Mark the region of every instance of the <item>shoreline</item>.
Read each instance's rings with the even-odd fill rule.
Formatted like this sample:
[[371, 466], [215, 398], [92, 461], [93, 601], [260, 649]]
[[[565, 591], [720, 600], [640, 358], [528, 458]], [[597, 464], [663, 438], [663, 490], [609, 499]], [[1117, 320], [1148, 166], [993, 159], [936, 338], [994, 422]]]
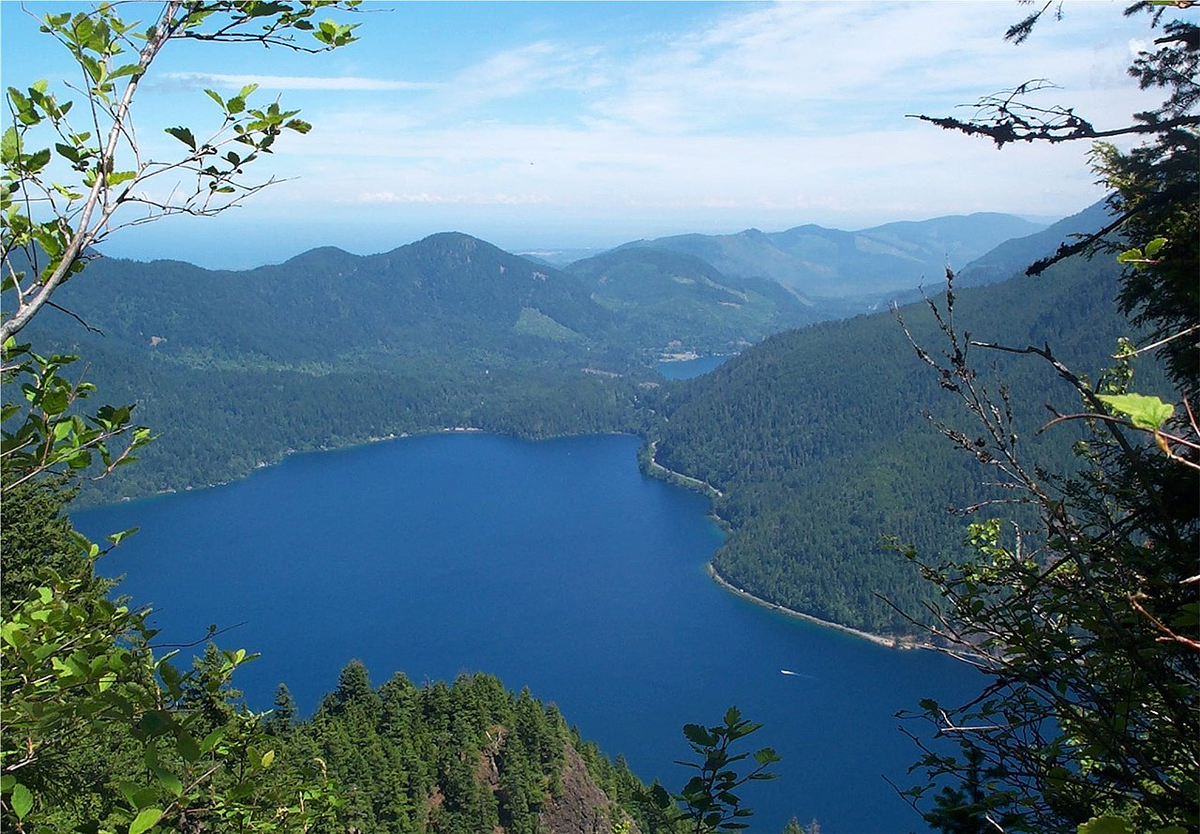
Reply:
[[[706, 565], [706, 570], [711, 579], [724, 589], [761, 607], [826, 628], [833, 629], [887, 648], [902, 650], [925, 649], [936, 650], [936, 646], [918, 640], [914, 637], [887, 637], [827, 620], [773, 603], [758, 597], [734, 585], [722, 576], [710, 560]], [[647, 440], [646, 447], [647, 473], [670, 483], [704, 493], [712, 500], [723, 496], [722, 492], [706, 482], [666, 468], [655, 460], [656, 441]], [[713, 516], [720, 523], [724, 524], [714, 511]]]
[[647, 458], [647, 473], [666, 482], [704, 493], [711, 499], [718, 499], [723, 497], [723, 492], [702, 480], [691, 477], [667, 468], [658, 463], [655, 458], [657, 441], [646, 439]]
[[706, 565], [706, 571], [716, 584], [735, 595], [767, 609], [826, 628], [837, 630], [884, 647], [898, 650], [933, 649], [932, 645], [920, 642], [912, 638], [896, 637], [887, 637], [826, 620], [772, 603], [755, 596], [741, 588], [735, 586], [722, 576], [710, 560]]
[[368, 446], [377, 443], [437, 434], [486, 433], [484, 429], [470, 426], [452, 426], [422, 430], [394, 432], [385, 435], [356, 438], [340, 444], [321, 444], [311, 448], [286, 448], [279, 452], [275, 458], [257, 461], [245, 472], [222, 480], [188, 484], [178, 487], [170, 487], [139, 495], [125, 495], [94, 503], [86, 503], [81, 509], [86, 511], [120, 504], [224, 486], [247, 479], [260, 470], [277, 466], [293, 455], [342, 451]]

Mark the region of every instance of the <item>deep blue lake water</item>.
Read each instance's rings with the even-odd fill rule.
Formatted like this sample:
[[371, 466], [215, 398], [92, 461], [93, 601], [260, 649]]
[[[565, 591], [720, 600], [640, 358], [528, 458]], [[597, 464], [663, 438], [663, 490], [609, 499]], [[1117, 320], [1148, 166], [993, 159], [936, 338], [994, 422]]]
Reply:
[[254, 709], [269, 709], [277, 683], [285, 680], [306, 714], [336, 684], [339, 671], [351, 658], [365, 661], [377, 686], [399, 669], [418, 682], [477, 670], [497, 674], [511, 690], [527, 686], [611, 755], [623, 752], [638, 775], [680, 788], [688, 774], [672, 762], [689, 754], [680, 730], [684, 722], [716, 723], [731, 703], [765, 727], [750, 739], [783, 755], [780, 779], [752, 785], [743, 796], [756, 811], [752, 831], [777, 833], [794, 813], [804, 824], [816, 817], [825, 834], [921, 831], [921, 821], [883, 780], [883, 775], [906, 787], [905, 769], [915, 757], [914, 746], [898, 732], [894, 713], [926, 696], [952, 700], [972, 691], [972, 673], [933, 653], [897, 651], [779, 615], [722, 591], [703, 571], [722, 535], [707, 515], [707, 499], [639, 474], [634, 456], [639, 440], [620, 435], [533, 442], [476, 434], [413, 437], [341, 451], [293, 456], [238, 483], [83, 512], [74, 521], [93, 539], [138, 524], [142, 530], [101, 562], [105, 573], [127, 575], [119, 591], [154, 606], [164, 642], [202, 638], [209, 623], [239, 627], [217, 639], [218, 645], [263, 653], [234, 679]]

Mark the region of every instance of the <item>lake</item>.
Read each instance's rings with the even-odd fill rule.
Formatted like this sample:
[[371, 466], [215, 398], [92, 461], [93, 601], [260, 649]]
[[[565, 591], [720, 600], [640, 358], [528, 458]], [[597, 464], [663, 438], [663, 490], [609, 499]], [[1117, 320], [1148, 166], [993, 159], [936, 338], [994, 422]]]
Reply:
[[679, 380], [690, 379], [705, 374], [724, 363], [731, 356], [725, 355], [713, 355], [684, 360], [676, 360], [660, 362], [657, 367], [660, 374], [670, 380]]
[[716, 724], [730, 704], [765, 727], [750, 739], [758, 746], [772, 745], [784, 758], [778, 780], [748, 786], [743, 799], [756, 810], [752, 831], [778, 833], [791, 815], [820, 821], [824, 834], [921, 831], [921, 821], [882, 778], [907, 786], [905, 770], [917, 754], [892, 715], [928, 696], [952, 701], [972, 691], [974, 675], [951, 660], [928, 652], [898, 651], [780, 615], [723, 591], [705, 574], [705, 564], [723, 540], [703, 497], [639, 474], [633, 436], [600, 436], [529, 442], [469, 432], [408, 438], [340, 451], [298, 455], [232, 484], [77, 513], [75, 523], [93, 539], [138, 524], [142, 530], [101, 562], [105, 573], [128, 575], [119, 591], [152, 606], [166, 642], [202, 639], [209, 623], [237, 627], [218, 638], [218, 645], [263, 653], [234, 678], [253, 708], [269, 709], [278, 682], [286, 681], [304, 714], [311, 712], [350, 659], [362, 659], [378, 686], [399, 669], [415, 681], [452, 678], [464, 671], [485, 671], [558, 705], [565, 717], [612, 756], [623, 752], [638, 775], [680, 788], [688, 773], [672, 762], [690, 754], [680, 730], [685, 722]]

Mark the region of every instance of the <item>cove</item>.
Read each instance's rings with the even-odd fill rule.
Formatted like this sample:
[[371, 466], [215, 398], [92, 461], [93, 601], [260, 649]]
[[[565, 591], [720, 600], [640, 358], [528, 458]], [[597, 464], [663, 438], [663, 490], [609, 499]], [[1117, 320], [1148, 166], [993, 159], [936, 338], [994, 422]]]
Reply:
[[789, 618], [725, 592], [707, 577], [704, 566], [722, 540], [701, 496], [644, 476], [636, 469], [637, 438], [609, 435], [536, 442], [462, 433], [409, 438], [333, 452], [298, 455], [229, 485], [101, 508], [76, 514], [76, 525], [93, 539], [137, 524], [142, 530], [101, 562], [104, 573], [127, 576], [118, 591], [153, 607], [163, 642], [180, 643], [202, 638], [209, 623], [232, 628], [215, 642], [263, 653], [234, 678], [252, 708], [268, 709], [278, 682], [287, 682], [303, 713], [310, 713], [350, 659], [362, 659], [377, 686], [398, 670], [418, 682], [483, 670], [558, 706], [566, 718], [613, 757], [622, 752], [640, 777], [680, 788], [688, 773], [672, 762], [689, 754], [681, 732], [683, 723], [716, 723], [731, 703], [764, 727], [751, 740], [781, 753], [780, 778], [748, 787], [754, 832], [778, 832], [794, 813], [804, 824], [815, 817], [826, 834], [923, 831], [923, 824], [882, 778], [907, 786], [905, 770], [917, 754], [892, 715], [928, 696], [953, 702], [978, 686], [973, 673], [945, 657], [922, 651], [897, 651]]

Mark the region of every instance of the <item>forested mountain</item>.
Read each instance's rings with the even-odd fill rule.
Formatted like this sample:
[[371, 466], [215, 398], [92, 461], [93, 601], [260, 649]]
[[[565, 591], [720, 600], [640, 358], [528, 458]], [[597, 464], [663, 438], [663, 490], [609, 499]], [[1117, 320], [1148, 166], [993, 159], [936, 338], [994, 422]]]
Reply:
[[399, 672], [377, 689], [371, 686], [363, 664], [353, 661], [342, 672], [338, 684], [309, 720], [297, 721], [286, 688], [282, 687], [268, 729], [290, 761], [324, 760], [332, 777], [345, 788], [336, 815], [337, 829], [371, 834], [419, 834], [423, 832], [533, 834], [539, 832], [648, 831], [645, 787], [620, 759], [614, 764], [569, 729], [554, 705], [543, 705], [526, 691], [514, 696], [496, 677], [480, 674], [461, 676], [452, 683], [437, 681], [418, 687]]
[[446, 232], [377, 256], [357, 256], [332, 248], [313, 249], [286, 262], [242, 272], [212, 271], [175, 261], [139, 262], [98, 258], [82, 276], [64, 287], [62, 306], [83, 311], [89, 324], [103, 331], [109, 339], [152, 351], [160, 359], [193, 366], [223, 360], [242, 366], [270, 365], [339, 367], [361, 366], [367, 353], [377, 367], [420, 351], [446, 352], [465, 347], [486, 351], [497, 360], [530, 354], [528, 339], [588, 346], [600, 344], [614, 323], [611, 315], [589, 298], [589, 288], [565, 273], [533, 264], [467, 235]]
[[[312, 250], [283, 263], [242, 272], [212, 271], [175, 261], [142, 262], [97, 258], [56, 296], [63, 309], [80, 312], [91, 331], [63, 311], [48, 309], [26, 332], [39, 350], [78, 353], [88, 358], [88, 376], [112, 403], [137, 402], [136, 419], [161, 434], [127, 475], [85, 487], [83, 503], [237, 478], [291, 450], [345, 445], [378, 437], [461, 426], [528, 437], [607, 431], [647, 432], [659, 396], [652, 360], [665, 351], [733, 352], [781, 330], [848, 313], [810, 300], [770, 279], [732, 277], [694, 256], [647, 247], [629, 247], [577, 262], [564, 271], [529, 261], [464, 234], [445, 232], [379, 255], [362, 257], [331, 248]], [[924, 228], [926, 237], [949, 236], [969, 218], [879, 227], [896, 238]], [[1036, 255], [1046, 254], [1058, 242], [1037, 238]]]
[[1110, 210], [1102, 200], [1081, 211], [1061, 220], [1042, 230], [1026, 236], [1014, 238], [1001, 243], [985, 254], [969, 262], [950, 260], [950, 267], [958, 269], [957, 282], [960, 287], [979, 286], [1003, 280], [1026, 269], [1030, 264], [1055, 252], [1061, 244], [1072, 242], [1076, 236], [1093, 233], [1100, 230], [1111, 221]]
[[[946, 510], [1002, 495], [980, 496], [981, 468], [942, 439], [922, 413], [923, 404], [948, 402], [939, 393], [939, 377], [918, 359], [893, 315], [887, 313], [824, 324], [774, 336], [703, 377], [671, 387], [663, 402], [663, 420], [654, 437], [657, 463], [721, 490], [714, 507], [731, 532], [713, 564], [728, 581], [770, 602], [844, 624], [881, 632], [906, 630], [904, 621], [880, 596], [911, 612], [930, 597], [929, 588], [905, 560], [881, 544], [889, 534], [931, 555], [957, 546], [964, 522], [948, 516]], [[1067, 365], [1088, 371], [1108, 366], [1117, 338], [1129, 328], [1114, 308], [1118, 267], [1107, 258], [1089, 262], [1076, 257], [1038, 278], [1019, 276], [1001, 284], [958, 292], [956, 326], [976, 339], [1018, 346], [1051, 344]], [[1047, 419], [1046, 402], [1067, 413], [1078, 405], [1067, 386], [1047, 387], [1053, 375], [1040, 359], [991, 353], [976, 358], [1007, 381], [1029, 455], [1056, 454], [1055, 470], [1069, 469], [1067, 426], [1054, 428], [1054, 444], [1040, 443], [1035, 431]], [[919, 343], [933, 353], [946, 347], [926, 307], [912, 305], [900, 311]], [[938, 406], [932, 410], [955, 426], [963, 416]]]
[[[237, 477], [292, 450], [341, 445], [381, 436], [459, 426], [533, 437], [585, 432], [642, 431], [637, 400], [656, 373], [637, 358], [650, 343], [627, 344], [632, 331], [592, 298], [590, 288], [577, 277], [530, 262], [463, 234], [441, 234], [381, 255], [359, 257], [331, 248], [310, 251], [285, 263], [243, 272], [217, 272], [170, 260], [148, 263], [98, 258], [55, 297], [60, 307], [83, 315], [89, 330], [65, 312], [50, 309], [22, 334], [44, 352], [80, 353], [88, 358], [88, 377], [110, 402], [136, 402], [135, 419], [162, 434], [127, 476], [103, 485], [106, 497], [138, 494]], [[85, 490], [84, 501], [100, 497]]]
[[[459, 426], [533, 437], [582, 432], [645, 431], [655, 406], [653, 361], [664, 352], [732, 353], [781, 330], [848, 314], [858, 303], [818, 304], [769, 278], [731, 276], [695, 256], [647, 247], [630, 247], [577, 262], [564, 271], [522, 258], [462, 233], [442, 233], [379, 255], [358, 256], [333, 248], [314, 249], [283, 263], [245, 271], [213, 271], [176, 261], [138, 262], [97, 257], [55, 297], [62, 310], [47, 310], [26, 332], [39, 350], [82, 354], [89, 360], [88, 377], [114, 402], [137, 402], [136, 419], [162, 434], [127, 477], [84, 488], [83, 503], [236, 478], [290, 450], [342, 445], [383, 436]], [[913, 234], [908, 225], [948, 237], [959, 224], [949, 220], [881, 227], [894, 241]]]
[[730, 235], [684, 235], [632, 242], [621, 248], [646, 247], [680, 252], [702, 258], [729, 276], [771, 278], [812, 298], [883, 298], [888, 293], [928, 283], [941, 275], [946, 265], [970, 262], [1008, 239], [1031, 234], [1043, 227], [1013, 216], [994, 213], [979, 213], [966, 216], [951, 216], [916, 222], [896, 222], [851, 233], [810, 224], [770, 234], [753, 229]]
[[826, 318], [810, 300], [770, 279], [728, 277], [700, 258], [676, 252], [647, 248], [620, 249], [571, 264], [566, 271], [584, 280], [592, 290], [592, 298], [618, 316], [629, 331], [629, 343], [643, 342], [703, 353], [733, 353], [771, 334]]

